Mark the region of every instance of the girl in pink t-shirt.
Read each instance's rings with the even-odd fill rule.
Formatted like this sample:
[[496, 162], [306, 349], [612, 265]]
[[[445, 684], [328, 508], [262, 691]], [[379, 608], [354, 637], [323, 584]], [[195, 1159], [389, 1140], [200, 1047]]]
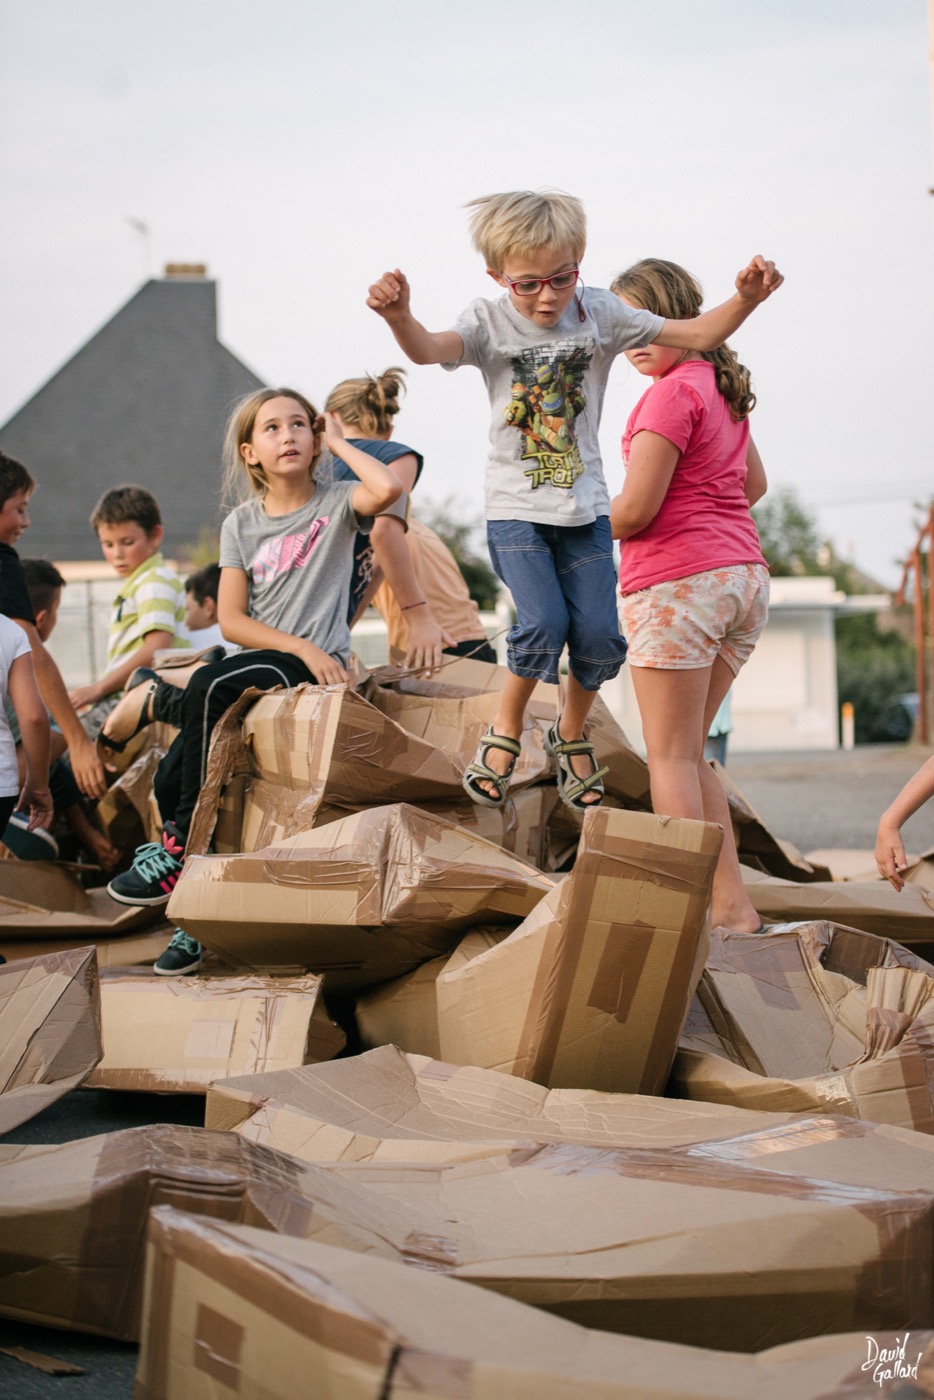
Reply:
[[[713, 886], [710, 923], [739, 932], [757, 932], [762, 926], [741, 879], [726, 793], [702, 754], [711, 722], [741, 666], [748, 659], [767, 618], [769, 577], [749, 508], [767, 489], [763, 465], [749, 434], [748, 415], [755, 402], [749, 374], [726, 345], [713, 352], [680, 351], [654, 344], [624, 353], [636, 369], [654, 381], [630, 415], [622, 445], [626, 474], [623, 490], [610, 504], [613, 536], [622, 541], [620, 576], [623, 624], [647, 751], [653, 807], [656, 813], [720, 823], [725, 834]], [[700, 287], [684, 269], [662, 260], [646, 259], [619, 276], [611, 288], [625, 303], [674, 318], [697, 316], [703, 299]]]

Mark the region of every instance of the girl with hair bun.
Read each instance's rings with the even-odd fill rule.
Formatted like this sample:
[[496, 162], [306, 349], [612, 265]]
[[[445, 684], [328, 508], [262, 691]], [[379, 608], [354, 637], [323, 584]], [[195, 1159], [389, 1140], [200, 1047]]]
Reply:
[[[749, 432], [748, 415], [755, 403], [749, 373], [726, 344], [713, 351], [686, 351], [654, 344], [624, 352], [631, 365], [654, 381], [631, 413], [622, 441], [626, 484], [610, 505], [613, 536], [623, 541], [620, 566], [621, 614], [646, 746], [654, 812], [718, 823], [725, 832], [712, 892], [711, 923], [738, 932], [759, 932], [762, 926], [741, 878], [726, 794], [720, 780], [704, 760], [703, 749], [710, 725], [767, 620], [769, 577], [750, 508], [766, 491], [765, 472]], [[700, 315], [702, 292], [694, 278], [676, 263], [646, 258], [616, 278], [611, 288], [625, 303], [675, 320]]]
[[[469, 654], [481, 660], [496, 661], [475, 606], [452, 556], [435, 534], [414, 522], [409, 534], [409, 495], [421, 475], [423, 455], [392, 438], [393, 424], [404, 387], [405, 370], [392, 366], [379, 375], [344, 380], [331, 391], [325, 405], [353, 447], [377, 458], [399, 478], [404, 488], [404, 495], [374, 521], [370, 534], [357, 537], [348, 619], [352, 623], [372, 600], [386, 619], [392, 648], [398, 637], [403, 643], [405, 667], [428, 672], [439, 667], [444, 653]], [[323, 461], [319, 474], [337, 480], [347, 476], [347, 468], [340, 460]], [[393, 598], [379, 585], [385, 579]]]

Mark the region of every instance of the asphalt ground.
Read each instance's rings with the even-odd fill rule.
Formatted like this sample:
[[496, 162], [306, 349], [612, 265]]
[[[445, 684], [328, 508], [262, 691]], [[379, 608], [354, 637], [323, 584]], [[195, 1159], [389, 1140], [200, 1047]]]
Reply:
[[[879, 815], [895, 794], [933, 750], [909, 746], [862, 746], [850, 752], [727, 755], [729, 772], [764, 823], [777, 836], [794, 843], [803, 853], [837, 848], [872, 852]], [[85, 1375], [54, 1376], [42, 1373], [0, 1353], [0, 1398], [9, 1400], [129, 1400], [133, 1392], [137, 1348], [101, 1338], [0, 1319], [0, 1347], [22, 1347], [84, 1368]], [[199, 1096], [147, 1095], [79, 1089], [2, 1139], [4, 1144], [54, 1144], [96, 1134], [152, 1123], [203, 1124], [203, 1099]], [[907, 822], [904, 833], [907, 849], [917, 854], [934, 844], [934, 803]]]

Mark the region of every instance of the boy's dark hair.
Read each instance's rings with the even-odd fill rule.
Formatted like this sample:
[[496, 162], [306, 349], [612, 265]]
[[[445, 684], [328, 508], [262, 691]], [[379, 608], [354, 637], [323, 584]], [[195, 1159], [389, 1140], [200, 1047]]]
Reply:
[[35, 613], [48, 610], [53, 606], [56, 596], [67, 583], [55, 565], [49, 559], [22, 559], [21, 563], [28, 593]]
[[191, 574], [185, 579], [184, 588], [186, 593], [192, 593], [199, 606], [204, 604], [206, 598], [210, 598], [216, 603], [218, 599], [219, 582], [221, 570], [218, 562], [212, 562]]
[[121, 485], [106, 492], [96, 504], [90, 518], [91, 526], [96, 532], [101, 525], [114, 525], [136, 523], [149, 535], [162, 524], [160, 509], [154, 497], [144, 488], [134, 485]]
[[0, 451], [0, 509], [13, 496], [21, 492], [32, 492], [35, 488], [35, 481], [25, 467], [17, 460]]

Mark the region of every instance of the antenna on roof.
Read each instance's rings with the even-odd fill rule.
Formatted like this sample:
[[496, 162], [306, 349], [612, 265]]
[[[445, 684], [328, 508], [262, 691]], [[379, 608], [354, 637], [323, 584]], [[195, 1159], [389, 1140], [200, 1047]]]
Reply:
[[142, 238], [142, 255], [143, 259], [142, 270], [142, 278], [144, 282], [149, 280], [151, 276], [151, 253], [150, 228], [146, 223], [132, 216], [127, 216], [126, 221]]

